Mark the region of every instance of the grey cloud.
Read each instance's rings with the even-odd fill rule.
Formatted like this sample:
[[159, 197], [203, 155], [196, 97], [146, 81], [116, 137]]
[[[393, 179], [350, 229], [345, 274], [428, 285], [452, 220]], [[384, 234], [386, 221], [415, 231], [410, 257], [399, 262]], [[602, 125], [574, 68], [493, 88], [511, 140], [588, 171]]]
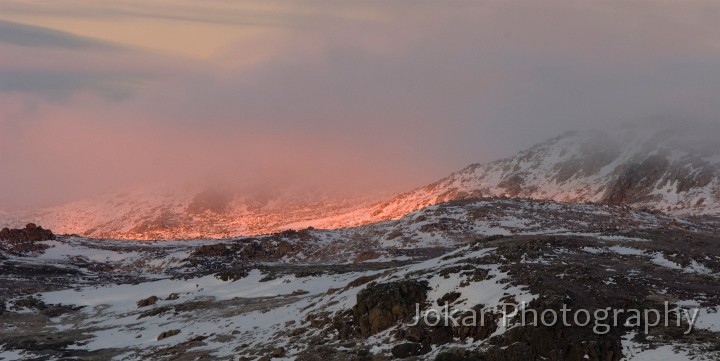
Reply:
[[[455, 2], [437, 2], [380, 2], [373, 10], [383, 12], [387, 21], [370, 22], [319, 18], [309, 27], [305, 15], [277, 15], [293, 32], [273, 57], [251, 68], [212, 68], [212, 63], [197, 65], [202, 70], [167, 76], [117, 105], [94, 104], [96, 111], [66, 117], [80, 121], [67, 123], [67, 133], [51, 137], [74, 145], [73, 174], [93, 174], [83, 164], [93, 164], [97, 150], [85, 151], [85, 140], [95, 138], [88, 125], [121, 123], [124, 131], [104, 130], [103, 143], [152, 155], [163, 149], [172, 149], [159, 164], [176, 164], [192, 173], [196, 164], [208, 165], [199, 174], [221, 175], [228, 170], [255, 174], [289, 167], [289, 180], [298, 174], [316, 172], [318, 177], [364, 178], [405, 189], [435, 180], [470, 163], [491, 161], [573, 128], [611, 128], [632, 120], [677, 118], [719, 123], [720, 65], [720, 24], [712, 20], [720, 5], [670, 2], [655, 3], [601, 2], [579, 5], [574, 1]], [[60, 92], [64, 89], [87, 89], [102, 93], [82, 72], [65, 75], [38, 72], [0, 74], [0, 88]], [[112, 178], [136, 172], [139, 156], [108, 162]], [[39, 151], [30, 158], [40, 164], [71, 159], [60, 150], [49, 156]], [[20, 163], [5, 161], [18, 177], [17, 188], [33, 174]], [[240, 47], [223, 54], [227, 58], [241, 58], [254, 50]], [[68, 109], [54, 109], [43, 120], [53, 125], [55, 114]], [[67, 103], [69, 110], [86, 109], [87, 103]], [[61, 195], [59, 184], [43, 191]], [[140, 144], [136, 134], [153, 135]], [[109, 146], [105, 151], [111, 159], [117, 151]], [[31, 194], [34, 189], [24, 188], [14, 194]], [[45, 124], [33, 131], [43, 133], [49, 129]], [[57, 173], [69, 172], [58, 166]], [[178, 15], [170, 9], [167, 16]]]
[[[670, 113], [693, 118], [718, 121], [720, 113], [713, 96], [720, 92], [720, 58], [713, 38], [720, 33], [720, 26], [708, 24], [703, 7], [684, 9], [668, 3], [647, 13], [635, 4], [611, 3], [581, 8], [569, 2], [548, 2], [548, 6], [532, 5], [528, 2], [501, 2], [456, 9], [447, 13], [442, 5], [435, 6], [436, 12], [407, 8], [407, 17], [386, 24], [317, 24], [326, 31], [309, 30], [297, 37], [322, 38], [324, 46], [318, 59], [307, 60], [301, 48], [289, 46], [274, 59], [257, 69], [237, 75], [229, 74], [222, 80], [193, 80], [193, 102], [159, 100], [160, 113], [203, 127], [210, 122], [234, 123], [248, 131], [262, 127], [295, 134], [331, 134], [368, 143], [366, 148], [391, 147], [393, 142], [408, 145], [396, 161], [419, 162], [434, 158], [426, 167], [439, 175], [468, 163], [494, 160], [571, 128], [612, 127], [623, 122]], [[373, 53], [356, 44], [363, 41], [387, 42], [391, 51]]]
[[50, 29], [0, 20], [0, 43], [6, 43], [20, 46], [33, 47], [60, 48], [77, 50], [88, 49], [97, 50], [101, 49], [108, 50], [118, 47], [98, 40], [90, 39]]
[[134, 93], [141, 84], [155, 76], [152, 70], [144, 69], [144, 63], [159, 64], [158, 57], [148, 61], [149, 56], [143, 50], [45, 28], [0, 20], [0, 50], [5, 56], [0, 59], [0, 93], [24, 93], [54, 101], [63, 101], [79, 92], [87, 92], [113, 100], [125, 99]]
[[134, 92], [136, 85], [141, 80], [132, 78], [130, 74], [120, 75], [76, 72], [72, 73], [67, 72], [27, 71], [0, 71], [0, 92], [19, 92], [32, 94], [56, 101], [61, 101], [80, 91], [91, 92], [107, 99], [118, 100], [126, 99]]
[[[332, 9], [349, 5], [338, 6], [331, 2], [308, 2], [304, 4], [294, 4], [282, 1], [271, 1], [267, 5], [277, 5], [271, 10], [242, 6], [244, 3], [213, 2], [199, 3], [165, 3], [159, 0], [143, 2], [142, 6], [134, 6], [128, 3], [107, 3], [89, 1], [37, 4], [22, 2], [11, 2], [0, 4], [0, 11], [7, 14], [39, 16], [50, 16], [70, 18], [95, 19], [139, 18], [209, 23], [229, 25], [275, 27], [316, 27], [317, 23], [339, 22], [346, 20], [359, 21], [339, 14], [333, 14]], [[292, 5], [300, 5], [301, 11], [296, 11]]]
[[[138, 76], [130, 73], [122, 74], [115, 74], [99, 71], [89, 71], [85, 69], [68, 70], [64, 69], [55, 70], [41, 69], [0, 69], [0, 92], [20, 92], [38, 95], [49, 99], [60, 100], [64, 99], [79, 91], [88, 91], [112, 99], [123, 99], [132, 93], [133, 78]], [[20, 48], [4, 48], [3, 51], [19, 51], [23, 48], [35, 48], [53, 50], [57, 49], [68, 50], [80, 54], [103, 52], [110, 56], [126, 49], [120, 46], [106, 42], [74, 35], [46, 28], [21, 24], [0, 20], [0, 43], [9, 44]], [[46, 54], [34, 52], [31, 56], [54, 56], [56, 62], [63, 62], [61, 53], [50, 53]], [[31, 62], [35, 59], [26, 59]]]

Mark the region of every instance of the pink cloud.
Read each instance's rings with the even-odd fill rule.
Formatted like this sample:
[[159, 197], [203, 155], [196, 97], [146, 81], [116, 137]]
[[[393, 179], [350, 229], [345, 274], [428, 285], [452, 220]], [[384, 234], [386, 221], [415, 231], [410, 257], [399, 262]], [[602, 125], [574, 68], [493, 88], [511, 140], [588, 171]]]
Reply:
[[277, 179], [350, 188], [405, 189], [431, 181], [472, 162], [492, 160], [571, 128], [612, 124], [680, 109], [684, 115], [717, 120], [720, 113], [712, 97], [702, 96], [720, 91], [716, 40], [720, 29], [701, 6], [656, 5], [650, 10], [638, 5], [615, 3], [594, 4], [580, 7], [571, 2], [553, 2], [541, 6], [520, 1], [469, 4], [429, 3], [413, 6], [384, 3], [363, 10], [375, 16], [348, 18], [313, 16], [313, 23], [284, 13], [276, 31], [234, 43], [206, 62], [130, 49], [104, 50], [68, 50], [0, 44], [0, 71], [65, 91], [62, 97], [39, 88], [20, 90], [0, 89], [0, 168], [6, 171], [0, 190], [0, 202], [20, 204], [64, 200], [139, 183], [198, 179]]

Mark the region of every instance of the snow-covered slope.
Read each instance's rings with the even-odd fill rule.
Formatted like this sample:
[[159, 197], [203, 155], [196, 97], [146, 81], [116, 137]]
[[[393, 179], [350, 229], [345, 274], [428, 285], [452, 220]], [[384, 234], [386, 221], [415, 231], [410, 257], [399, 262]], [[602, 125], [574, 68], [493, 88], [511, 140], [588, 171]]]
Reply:
[[672, 127], [654, 131], [625, 127], [611, 134], [597, 131], [570, 132], [534, 146], [511, 157], [486, 164], [474, 164], [437, 182], [398, 196], [388, 201], [340, 215], [301, 224], [324, 228], [371, 223], [382, 220], [398, 218], [416, 209], [451, 200], [478, 197], [517, 197], [579, 203], [587, 202], [630, 205], [635, 208], [655, 209], [673, 215], [720, 215], [720, 140], [703, 141], [715, 133], [699, 134], [700, 129], [678, 128]]
[[[217, 240], [163, 241], [101, 240], [70, 236], [35, 242], [26, 254], [0, 251], [0, 360], [42, 359], [187, 360], [389, 360], [411, 356], [413, 360], [514, 360], [545, 359], [580, 360], [716, 359], [720, 322], [716, 308], [720, 305], [720, 248], [716, 230], [686, 221], [610, 205], [586, 205], [512, 199], [452, 201], [415, 211], [398, 220], [346, 229], [289, 231], [271, 235]], [[627, 313], [585, 325], [568, 315], [569, 325], [535, 326], [515, 316], [501, 317], [522, 302], [539, 313], [568, 305], [570, 310], [637, 309], [679, 309], [697, 313], [691, 334], [682, 334], [691, 327], [687, 320], [667, 326], [635, 324]], [[459, 313], [464, 317], [475, 312], [475, 324], [457, 324], [443, 317]], [[594, 332], [597, 322], [614, 325], [604, 333]]]
[[[135, 268], [142, 273], [157, 273], [159, 259], [163, 260], [163, 273], [185, 267], [200, 269], [240, 264], [246, 265], [261, 262], [290, 262], [343, 264], [359, 262], [422, 258], [462, 245], [478, 237], [495, 236], [554, 234], [579, 235], [601, 231], [610, 234], [640, 230], [665, 229], [709, 230], [713, 227], [665, 216], [630, 210], [623, 206], [578, 204], [518, 199], [475, 200], [471, 199], [443, 203], [412, 212], [401, 218], [357, 227], [327, 230], [317, 229], [290, 230], [267, 235], [229, 238], [220, 240], [126, 241], [67, 236], [55, 241], [47, 241], [48, 248], [37, 260], [74, 260], [86, 263], [103, 262], [117, 269]], [[191, 261], [209, 256], [213, 263]], [[184, 259], [189, 259], [191, 263], [180, 263]], [[0, 257], [3, 249], [0, 243]]]
[[18, 227], [30, 222], [43, 225], [61, 234], [73, 234], [101, 238], [140, 239], [144, 240], [163, 239], [214, 238], [271, 233], [285, 228], [288, 223], [299, 222], [346, 212], [377, 201], [378, 197], [372, 198], [367, 196], [343, 197], [317, 191], [311, 192], [283, 187], [239, 190], [223, 188], [201, 187], [165, 188], [156, 187], [106, 195], [53, 207], [24, 211], [0, 213], [0, 227]]
[[446, 201], [477, 197], [517, 197], [579, 203], [587, 202], [630, 205], [635, 208], [648, 208], [679, 216], [720, 215], [720, 141], [713, 139], [715, 132], [698, 127], [666, 127], [654, 130], [643, 128], [624, 127], [610, 134], [594, 131], [567, 133], [525, 150], [512, 157], [485, 164], [474, 164], [437, 182], [378, 203], [378, 197], [340, 197], [321, 192], [310, 193], [276, 187], [245, 191], [192, 190], [180, 191], [141, 191], [96, 198], [52, 208], [0, 215], [0, 226], [21, 226], [28, 222], [41, 224], [58, 232], [100, 237], [148, 239], [168, 239], [235, 236], [269, 233], [285, 229], [349, 227], [399, 218], [415, 210]]

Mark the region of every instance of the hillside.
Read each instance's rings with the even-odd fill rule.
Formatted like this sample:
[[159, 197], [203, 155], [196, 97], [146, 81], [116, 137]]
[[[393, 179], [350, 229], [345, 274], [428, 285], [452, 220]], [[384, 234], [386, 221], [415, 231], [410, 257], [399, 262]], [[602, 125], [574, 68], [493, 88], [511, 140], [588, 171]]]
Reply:
[[654, 131], [642, 130], [626, 127], [611, 133], [594, 131], [582, 132], [569, 132], [520, 152], [513, 157], [484, 164], [473, 164], [437, 182], [400, 195], [388, 201], [342, 215], [307, 223], [315, 227], [332, 228], [398, 218], [416, 209], [451, 200], [480, 197], [515, 197], [576, 203], [622, 204], [639, 209], [651, 209], [678, 216], [705, 215], [720, 215], [720, 145], [714, 140], [707, 140], [713, 133], [699, 134], [697, 129], [670, 127]]
[[653, 130], [628, 127], [609, 133], [591, 131], [566, 133], [518, 153], [513, 157], [484, 164], [474, 164], [434, 183], [380, 202], [377, 195], [350, 197], [330, 194], [321, 190], [311, 192], [269, 186], [249, 189], [197, 188], [174, 190], [165, 189], [145, 190], [105, 196], [45, 209], [0, 213], [0, 225], [17, 226], [30, 222], [44, 225], [61, 233], [98, 237], [137, 239], [179, 239], [264, 234], [286, 229], [350, 227], [398, 218], [426, 206], [453, 200], [473, 198], [523, 198], [564, 202], [626, 205], [638, 209], [652, 209], [675, 216], [720, 215], [720, 146], [716, 140], [706, 139], [716, 133], [710, 130], [703, 132], [702, 128], [665, 127]]
[[[399, 359], [447, 361], [554, 359], [571, 360], [709, 360], [718, 356], [720, 290], [716, 281], [720, 271], [717, 230], [703, 225], [617, 206], [578, 205], [524, 200], [466, 201], [439, 204], [411, 213], [400, 219], [349, 229], [288, 231], [271, 235], [214, 240], [141, 242], [64, 236], [0, 241], [0, 359], [235, 360], [388, 360]], [[513, 306], [526, 302], [529, 310], [587, 309], [594, 314], [598, 309], [664, 309], [693, 312], [695, 318], [670, 319], [669, 326], [650, 326], [632, 319], [629, 313], [588, 324], [536, 326], [511, 316]], [[445, 323], [444, 306], [453, 315], [482, 315], [484, 320], [473, 324]], [[610, 325], [604, 332], [593, 332], [597, 322]]]

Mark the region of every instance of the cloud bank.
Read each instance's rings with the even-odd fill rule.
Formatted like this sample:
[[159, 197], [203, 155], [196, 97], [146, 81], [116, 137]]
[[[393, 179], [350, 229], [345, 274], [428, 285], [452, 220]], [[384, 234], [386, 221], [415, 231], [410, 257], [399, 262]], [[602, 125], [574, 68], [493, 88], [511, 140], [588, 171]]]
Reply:
[[10, 207], [57, 203], [145, 183], [229, 179], [236, 181], [269, 179], [337, 187], [353, 191], [402, 190], [429, 182], [471, 163], [495, 160], [569, 129], [614, 127], [628, 121], [669, 117], [718, 122], [720, 110], [716, 103], [720, 88], [720, 25], [716, 21], [720, 5], [710, 2], [606, 2], [581, 5], [573, 1], [405, 2], [342, 3], [325, 1], [248, 3], [169, 1], [120, 2], [112, 5], [79, 0], [45, 2], [5, 1], [0, 7], [0, 204]]

